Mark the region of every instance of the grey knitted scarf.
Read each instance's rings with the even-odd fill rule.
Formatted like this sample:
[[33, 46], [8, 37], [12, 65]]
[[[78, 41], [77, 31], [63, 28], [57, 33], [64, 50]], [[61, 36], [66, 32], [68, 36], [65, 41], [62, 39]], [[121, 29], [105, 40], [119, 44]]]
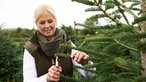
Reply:
[[59, 45], [59, 44], [63, 43], [67, 43], [66, 40], [67, 36], [66, 36], [65, 32], [64, 32], [61, 30], [57, 28], [56, 29], [54, 36], [52, 40], [47, 40], [46, 36], [45, 38], [38, 30], [37, 33], [38, 41], [43, 51], [46, 55], [50, 57], [54, 57], [54, 54], [58, 52], [60, 53], [61, 53], [62, 52], [63, 54], [64, 50], [60, 50], [62, 51], [60, 52]]

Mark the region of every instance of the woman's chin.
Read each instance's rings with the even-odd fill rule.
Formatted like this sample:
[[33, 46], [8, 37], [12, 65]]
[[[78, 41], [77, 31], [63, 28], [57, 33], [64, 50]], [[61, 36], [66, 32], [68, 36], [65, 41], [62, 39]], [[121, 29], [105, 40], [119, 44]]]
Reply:
[[47, 37], [52, 37], [54, 35], [51, 33], [47, 34], [44, 35]]

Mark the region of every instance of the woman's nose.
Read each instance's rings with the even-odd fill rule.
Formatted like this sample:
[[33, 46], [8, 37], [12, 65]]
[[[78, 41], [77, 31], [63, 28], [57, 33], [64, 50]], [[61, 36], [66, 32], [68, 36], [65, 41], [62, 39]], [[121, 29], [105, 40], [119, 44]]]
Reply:
[[49, 23], [45, 23], [45, 27], [50, 27], [50, 24]]

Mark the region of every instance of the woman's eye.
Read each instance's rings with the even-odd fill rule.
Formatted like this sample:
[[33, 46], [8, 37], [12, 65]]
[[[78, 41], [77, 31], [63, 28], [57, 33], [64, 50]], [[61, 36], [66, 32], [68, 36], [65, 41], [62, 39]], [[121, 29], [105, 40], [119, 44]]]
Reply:
[[45, 22], [43, 21], [41, 21], [40, 24], [45, 24]]
[[54, 20], [50, 19], [49, 18], [48, 23], [52, 23], [53, 21]]

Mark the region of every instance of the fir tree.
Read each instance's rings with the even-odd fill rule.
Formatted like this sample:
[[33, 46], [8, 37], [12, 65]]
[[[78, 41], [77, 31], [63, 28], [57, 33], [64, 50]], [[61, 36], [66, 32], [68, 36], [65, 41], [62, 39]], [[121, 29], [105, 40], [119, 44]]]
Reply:
[[[85, 33], [90, 34], [90, 36], [86, 37], [81, 44], [82, 45], [77, 46], [77, 49], [80, 50], [84, 51], [91, 56], [89, 60], [91, 60], [95, 63], [92, 65], [86, 65], [82, 68], [80, 69], [84, 69], [92, 72], [96, 75], [95, 76], [91, 78], [79, 78], [77, 79], [81, 82], [132, 82], [139, 82], [146, 81], [146, 77], [141, 75], [141, 70], [143, 69], [141, 65], [141, 56], [140, 54], [142, 50], [146, 47], [146, 42], [141, 42], [141, 39], [146, 38], [146, 34], [145, 32], [141, 32], [140, 33], [141, 29], [138, 24], [140, 22], [137, 17], [141, 16], [141, 10], [139, 6], [141, 1], [137, 0], [132, 0], [134, 1], [128, 0], [95, 0], [93, 1], [89, 0], [71, 0], [87, 5], [91, 8], [86, 9], [87, 12], [101, 12], [100, 14], [96, 14], [87, 19], [84, 24], [81, 24], [77, 23], [74, 25], [79, 26], [77, 25], [82, 26], [86, 29], [83, 30], [85, 35]], [[107, 20], [107, 24], [103, 25], [99, 25], [99, 19], [103, 19], [103, 18]], [[93, 71], [88, 68], [94, 68], [92, 67], [96, 67], [96, 71]], [[133, 17], [133, 22], [130, 22], [131, 18], [127, 17], [129, 16]], [[98, 33], [99, 34], [94, 34], [94, 33]], [[143, 17], [139, 18], [142, 19]]]
[[21, 56], [23, 55], [20, 54], [22, 50], [23, 49], [19, 47], [17, 43], [16, 45], [14, 41], [13, 42], [11, 38], [6, 35], [5, 36], [0, 28], [0, 67], [1, 65], [0, 70], [0, 82], [18, 82], [22, 81], [22, 60]]

